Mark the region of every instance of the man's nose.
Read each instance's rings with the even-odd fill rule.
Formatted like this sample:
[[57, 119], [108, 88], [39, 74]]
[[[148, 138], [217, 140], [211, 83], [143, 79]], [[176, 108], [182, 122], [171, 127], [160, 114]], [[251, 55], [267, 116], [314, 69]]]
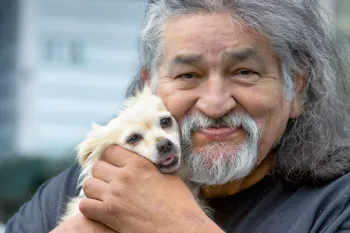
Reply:
[[214, 118], [218, 118], [223, 116], [236, 107], [236, 102], [232, 94], [232, 90], [230, 90], [230, 86], [228, 86], [223, 78], [218, 78], [215, 80], [208, 80], [208, 84], [201, 95], [197, 102], [196, 106], [198, 110], [199, 110], [208, 116]]

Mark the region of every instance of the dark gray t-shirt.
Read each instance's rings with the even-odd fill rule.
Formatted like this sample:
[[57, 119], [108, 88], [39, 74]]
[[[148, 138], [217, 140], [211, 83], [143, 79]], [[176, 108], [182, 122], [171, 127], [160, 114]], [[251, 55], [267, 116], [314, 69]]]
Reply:
[[[317, 233], [350, 232], [350, 173], [343, 176], [323, 187], [315, 188], [309, 187], [295, 188], [287, 184], [279, 183], [274, 182], [269, 175], [252, 187], [240, 193], [229, 197], [218, 199], [212, 199], [209, 203], [215, 210], [215, 222], [223, 228], [226, 232], [251, 233], [304, 233], [308, 232]], [[47, 233], [55, 227], [57, 220], [62, 213], [68, 197], [76, 195], [76, 186], [79, 170], [79, 166], [75, 165], [43, 185], [33, 197], [31, 201], [22, 206], [19, 212], [7, 223], [6, 233]]]

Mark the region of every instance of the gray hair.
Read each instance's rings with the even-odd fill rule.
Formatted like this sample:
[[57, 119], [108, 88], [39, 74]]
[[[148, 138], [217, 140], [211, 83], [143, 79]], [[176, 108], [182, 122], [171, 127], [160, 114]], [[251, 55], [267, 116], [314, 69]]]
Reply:
[[[281, 75], [284, 81], [285, 93], [286, 98], [290, 100], [294, 94], [294, 78], [298, 75], [304, 75], [307, 80], [304, 96], [303, 107], [303, 112], [298, 118], [289, 120], [286, 131], [277, 144], [278, 154], [275, 165], [275, 173], [286, 180], [295, 183], [319, 183], [326, 182], [350, 171], [350, 144], [346, 129], [349, 125], [350, 108], [348, 103], [350, 90], [344, 69], [344, 60], [341, 54], [341, 48], [336, 39], [335, 31], [322, 12], [321, 5], [315, 0], [266, 0], [262, 1], [254, 0], [156, 0], [148, 6], [140, 37], [140, 55], [141, 65], [149, 71], [152, 78], [151, 82], [155, 83], [157, 78], [156, 70], [163, 54], [163, 43], [162, 38], [164, 22], [180, 15], [230, 11], [233, 18], [243, 26], [249, 27], [259, 34], [267, 37], [280, 61]], [[131, 95], [143, 86], [142, 79], [138, 75], [131, 84], [127, 91], [127, 95]]]

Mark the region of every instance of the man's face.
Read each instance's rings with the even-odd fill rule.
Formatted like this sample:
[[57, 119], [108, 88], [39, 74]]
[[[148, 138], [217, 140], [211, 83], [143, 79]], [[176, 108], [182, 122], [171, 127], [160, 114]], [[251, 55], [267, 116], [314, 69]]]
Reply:
[[292, 108], [300, 98], [295, 98], [291, 101], [287, 101], [284, 94], [284, 87], [278, 60], [269, 43], [263, 36], [258, 36], [248, 29], [240, 26], [234, 22], [228, 13], [218, 13], [183, 16], [171, 20], [165, 24], [164, 35], [164, 56], [158, 68], [158, 80], [157, 93], [163, 100], [169, 110], [182, 126], [183, 136], [183, 142], [185, 146], [184, 156], [191, 169], [191, 177], [195, 182], [209, 184], [218, 184], [245, 177], [268, 154], [285, 130], [286, 124], [290, 117], [295, 117], [299, 112], [299, 108]]

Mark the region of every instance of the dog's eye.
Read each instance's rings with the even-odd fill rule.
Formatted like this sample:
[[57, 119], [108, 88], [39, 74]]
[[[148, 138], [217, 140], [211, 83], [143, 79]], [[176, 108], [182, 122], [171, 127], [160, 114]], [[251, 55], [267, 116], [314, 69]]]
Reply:
[[172, 125], [172, 121], [171, 117], [165, 117], [167, 118], [162, 118], [160, 121], [161, 128], [162, 127], [168, 127]]
[[135, 144], [141, 140], [142, 138], [143, 137], [139, 134], [133, 134], [129, 136], [127, 140], [127, 143], [130, 144]]

